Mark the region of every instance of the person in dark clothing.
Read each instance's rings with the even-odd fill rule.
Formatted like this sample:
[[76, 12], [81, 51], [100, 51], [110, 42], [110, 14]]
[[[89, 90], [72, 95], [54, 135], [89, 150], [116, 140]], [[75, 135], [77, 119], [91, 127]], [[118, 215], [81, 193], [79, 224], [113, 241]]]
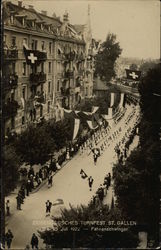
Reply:
[[35, 248], [38, 249], [38, 238], [35, 234], [34, 232], [31, 239], [31, 244], [33, 250]]
[[13, 235], [10, 229], [8, 229], [8, 231], [5, 236], [5, 240], [7, 244], [8, 249], [10, 249], [13, 237]]
[[48, 187], [51, 187], [52, 185], [53, 180], [51, 179], [53, 179], [52, 175], [48, 177]]
[[52, 203], [48, 200], [47, 199], [46, 206], [46, 216], [49, 215], [50, 215]]
[[31, 182], [28, 178], [28, 180], [26, 184], [26, 190], [27, 196], [29, 196], [29, 192], [31, 192]]
[[111, 175], [112, 174], [108, 173], [108, 177], [109, 187], [111, 184]]
[[100, 185], [100, 188], [98, 190], [98, 196], [100, 201], [102, 202], [104, 197], [104, 192], [102, 187]]
[[11, 215], [10, 214], [10, 207], [9, 200], [6, 201], [6, 206], [7, 216]]
[[92, 188], [93, 182], [94, 181], [91, 175], [88, 179], [88, 180], [90, 191], [92, 191]]
[[42, 170], [40, 168], [39, 172], [39, 176], [42, 180]]
[[23, 191], [19, 190], [18, 195], [20, 199], [21, 204], [25, 203], [24, 202], [23, 195], [22, 197], [22, 192]]
[[31, 167], [28, 173], [28, 179], [30, 176], [31, 175], [35, 176], [34, 175], [34, 171], [33, 167]]
[[21, 204], [19, 194], [16, 198], [17, 202], [17, 210], [21, 210]]
[[93, 157], [94, 159], [94, 163], [96, 166], [97, 160], [97, 156], [98, 158], [97, 154], [94, 153]]

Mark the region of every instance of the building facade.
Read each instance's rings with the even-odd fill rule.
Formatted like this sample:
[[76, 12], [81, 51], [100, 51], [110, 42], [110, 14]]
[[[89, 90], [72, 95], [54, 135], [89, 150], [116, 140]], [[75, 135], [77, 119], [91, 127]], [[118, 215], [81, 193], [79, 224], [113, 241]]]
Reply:
[[[49, 17], [45, 11], [39, 13], [31, 6], [28, 8], [23, 7], [20, 0], [17, 5], [10, 2], [3, 2], [3, 13], [4, 27], [2, 80], [3, 86], [3, 115], [5, 123], [5, 134], [11, 131], [15, 131], [19, 133], [27, 127], [31, 123], [39, 121], [42, 118], [49, 119], [53, 118], [57, 121], [63, 118], [63, 108], [74, 109], [75, 105], [81, 101], [85, 96], [91, 96], [93, 92], [93, 75], [92, 63], [88, 64], [89, 61], [92, 62], [91, 58], [89, 58], [89, 53], [90, 49], [87, 50], [87, 42], [83, 35], [78, 32], [74, 26], [69, 23], [68, 13], [65, 13], [61, 22], [59, 17]], [[87, 70], [90, 66], [90, 78], [88, 78]]]

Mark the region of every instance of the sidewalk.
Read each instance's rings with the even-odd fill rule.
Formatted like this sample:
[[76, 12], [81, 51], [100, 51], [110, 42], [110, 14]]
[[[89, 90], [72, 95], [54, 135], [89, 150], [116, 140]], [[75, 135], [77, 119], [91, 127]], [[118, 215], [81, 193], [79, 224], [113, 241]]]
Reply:
[[[21, 185], [21, 180], [18, 184], [18, 186], [13, 190], [15, 191], [11, 192], [9, 196], [5, 197], [5, 201], [8, 200], [10, 201], [10, 216], [7, 216], [6, 213], [6, 209], [5, 212], [5, 226], [9, 225], [8, 224], [9, 219], [11, 218], [13, 214], [17, 211], [17, 202], [16, 198]], [[48, 181], [47, 177], [45, 180], [43, 180], [41, 184], [34, 189], [32, 191], [29, 195], [31, 195], [39, 191]], [[64, 161], [61, 166], [61, 169], [58, 170], [54, 172], [52, 172], [52, 176], [56, 175], [71, 159]], [[39, 171], [42, 166], [40, 165], [34, 165], [33, 168], [35, 173]], [[28, 166], [28, 168], [30, 167], [29, 165], [25, 165], [26, 169]], [[27, 195], [25, 199], [24, 200], [24, 204], [27, 198]], [[60, 154], [56, 155], [59, 156], [59, 155]], [[62, 153], [62, 150], [61, 151]]]

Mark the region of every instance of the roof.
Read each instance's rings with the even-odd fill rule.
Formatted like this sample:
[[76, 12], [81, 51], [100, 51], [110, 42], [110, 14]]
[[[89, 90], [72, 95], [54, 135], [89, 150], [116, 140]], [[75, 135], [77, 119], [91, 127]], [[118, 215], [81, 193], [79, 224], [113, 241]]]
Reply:
[[[49, 25], [51, 25], [51, 31], [54, 31], [62, 25], [62, 23], [58, 17], [50, 17], [36, 11], [37, 10], [32, 9], [28, 9], [24, 7], [19, 6], [10, 2], [6, 2], [3, 6], [3, 11], [4, 21], [6, 24], [10, 24], [9, 23], [10, 14], [13, 13], [15, 14], [15, 21], [14, 26], [21, 28], [33, 30], [35, 30], [35, 28], [31, 26], [30, 20], [35, 20], [37, 24], [38, 23], [44, 22], [44, 24]], [[20, 18], [24, 16], [26, 16], [26, 26], [23, 27]], [[46, 29], [44, 29], [43, 32], [45, 32], [49, 33], [50, 32]], [[42, 31], [38, 29], [38, 31], [39, 31], [41, 32]]]
[[[60, 40], [68, 40], [74, 42], [84, 43], [84, 41], [77, 30], [76, 30], [74, 25], [68, 24], [68, 28], [69, 30], [68, 34], [63, 33], [62, 35], [61, 30], [62, 26], [63, 27], [64, 23], [60, 21], [60, 17], [52, 17], [45, 15], [47, 14], [37, 12], [34, 8], [32, 9], [30, 8], [28, 9], [24, 7], [14, 4], [10, 2], [4, 2], [3, 5], [3, 11], [4, 23], [7, 27], [8, 26], [10, 25], [10, 19], [11, 13], [13, 13], [15, 17], [14, 25], [13, 23], [12, 26], [14, 26], [21, 29], [37, 31], [41, 33], [45, 33], [50, 34], [56, 36], [60, 38]], [[22, 24], [22, 17], [26, 18], [26, 21], [24, 27]], [[31, 21], [35, 19], [36, 26], [33, 26]], [[40, 25], [41, 23], [44, 25], [42, 30]], [[77, 25], [80, 26], [84, 26], [82, 25]], [[50, 29], [48, 28], [50, 25]]]
[[85, 25], [77, 24], [75, 25], [73, 25], [75, 29], [78, 33], [82, 33], [84, 31]]
[[107, 84], [106, 86], [105, 82], [98, 78], [95, 78], [93, 85], [93, 89], [95, 90], [99, 90], [106, 91], [108, 90]]

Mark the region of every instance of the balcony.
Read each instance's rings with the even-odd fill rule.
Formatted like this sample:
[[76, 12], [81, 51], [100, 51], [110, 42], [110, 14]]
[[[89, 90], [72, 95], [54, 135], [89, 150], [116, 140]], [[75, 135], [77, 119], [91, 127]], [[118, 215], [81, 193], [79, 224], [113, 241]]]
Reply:
[[16, 116], [18, 108], [19, 108], [18, 102], [14, 100], [10, 101], [8, 101], [5, 105], [4, 103], [3, 110], [4, 119], [8, 119], [12, 117]]
[[75, 89], [75, 93], [80, 93], [80, 87], [76, 87]]
[[42, 72], [37, 72], [39, 73], [34, 73], [30, 74], [30, 80], [31, 84], [37, 86], [42, 83], [45, 83], [46, 81], [46, 74]]
[[61, 87], [61, 95], [65, 96], [69, 96], [70, 94], [70, 88], [65, 88]]
[[4, 90], [6, 91], [16, 88], [18, 85], [18, 76], [15, 74], [11, 74], [6, 76], [4, 75], [3, 74], [2, 82]]
[[18, 50], [16, 49], [12, 49], [4, 48], [3, 51], [4, 62], [5, 60], [8, 61], [13, 60], [17, 60], [18, 58]]
[[44, 92], [37, 92], [37, 93], [34, 97], [35, 104], [36, 106], [40, 106], [45, 103], [45, 99]]
[[74, 76], [74, 71], [72, 70], [67, 70], [69, 71], [65, 72], [64, 76], [65, 74], [65, 78], [73, 78]]

